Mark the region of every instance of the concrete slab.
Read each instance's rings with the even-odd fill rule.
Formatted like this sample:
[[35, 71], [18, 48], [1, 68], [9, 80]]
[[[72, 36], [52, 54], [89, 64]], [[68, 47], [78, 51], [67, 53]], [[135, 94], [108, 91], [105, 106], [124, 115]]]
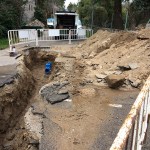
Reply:
[[17, 72], [16, 68], [16, 64], [12, 65], [2, 66], [0, 66], [0, 87], [2, 87], [6, 84], [9, 84], [13, 82], [14, 80], [14, 78]]
[[16, 57], [10, 57], [9, 54], [9, 49], [4, 49], [6, 50], [1, 50], [0, 53], [0, 87], [2, 87], [6, 84], [8, 84], [12, 83], [14, 79], [13, 79], [16, 74], [17, 71], [16, 68], [18, 62], [17, 61], [15, 58]]
[[17, 59], [16, 61], [15, 57], [10, 57], [9, 54], [9, 49], [4, 49], [6, 50], [1, 50], [0, 53], [0, 66], [5, 66], [10, 65], [17, 64]]

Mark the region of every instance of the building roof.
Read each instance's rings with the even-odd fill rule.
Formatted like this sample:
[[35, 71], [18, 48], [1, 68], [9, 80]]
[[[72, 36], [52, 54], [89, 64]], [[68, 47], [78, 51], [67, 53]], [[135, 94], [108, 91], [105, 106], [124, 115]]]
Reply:
[[45, 27], [45, 26], [42, 22], [37, 19], [27, 24], [26, 26], [34, 26]]

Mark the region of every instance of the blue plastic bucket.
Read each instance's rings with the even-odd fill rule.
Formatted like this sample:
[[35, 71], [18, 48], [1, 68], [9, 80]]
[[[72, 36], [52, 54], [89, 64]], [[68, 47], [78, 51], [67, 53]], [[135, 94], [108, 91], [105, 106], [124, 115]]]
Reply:
[[51, 72], [52, 66], [52, 62], [48, 62], [47, 64], [46, 62], [45, 69], [45, 73], [48, 74]]

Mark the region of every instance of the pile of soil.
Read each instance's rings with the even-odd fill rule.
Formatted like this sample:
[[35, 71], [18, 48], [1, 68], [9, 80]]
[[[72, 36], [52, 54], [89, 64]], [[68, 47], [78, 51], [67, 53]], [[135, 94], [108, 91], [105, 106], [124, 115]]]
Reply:
[[79, 62], [80, 59], [80, 63], [83, 64], [84, 70], [84, 74], [85, 78], [89, 80], [89, 79], [95, 84], [97, 84], [97, 78], [94, 76], [97, 74], [102, 74], [106, 75], [115, 74], [123, 75], [126, 80], [124, 86], [129, 88], [130, 87], [141, 87], [149, 75], [150, 73], [149, 68], [150, 64], [149, 60], [150, 56], [150, 30], [146, 29], [143, 29], [143, 30], [135, 32], [127, 32], [123, 31], [119, 32], [112, 32], [105, 30], [100, 30], [90, 38], [82, 43], [78, 47], [74, 49], [74, 53], [72, 55], [76, 57]]

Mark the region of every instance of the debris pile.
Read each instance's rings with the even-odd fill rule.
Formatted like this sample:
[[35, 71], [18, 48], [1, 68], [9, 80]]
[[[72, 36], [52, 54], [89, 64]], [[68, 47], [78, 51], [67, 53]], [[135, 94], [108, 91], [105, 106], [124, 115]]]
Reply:
[[140, 88], [146, 80], [150, 73], [149, 66], [150, 68], [150, 61], [149, 63], [150, 55], [150, 30], [146, 29], [136, 32], [114, 32], [104, 31], [100, 30], [90, 38], [79, 45], [78, 47], [74, 49], [74, 54], [72, 54], [84, 67], [84, 74], [85, 78], [87, 78], [93, 81], [92, 83], [98, 85], [103, 85], [105, 86], [107, 81], [105, 79], [107, 76], [112, 75], [120, 75], [124, 76], [125, 80], [124, 81], [123, 87], [130, 88], [134, 87], [135, 88]]

